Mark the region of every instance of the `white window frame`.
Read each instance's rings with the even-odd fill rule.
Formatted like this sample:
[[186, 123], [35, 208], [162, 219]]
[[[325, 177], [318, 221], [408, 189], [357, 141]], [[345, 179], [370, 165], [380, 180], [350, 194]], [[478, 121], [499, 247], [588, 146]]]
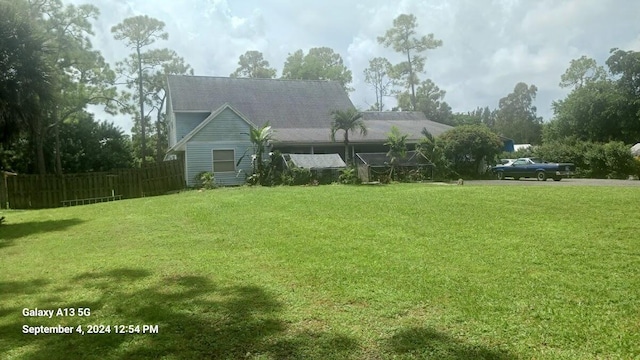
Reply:
[[[212, 149], [212, 170], [214, 174], [217, 173], [235, 173], [236, 169], [235, 150], [236, 149], [228, 148], [220, 148], [216, 149]], [[231, 162], [233, 166], [233, 170], [231, 171], [217, 171], [215, 170], [215, 166], [216, 162], [230, 162], [228, 161], [232, 161]], [[232, 160], [219, 160], [216, 161], [214, 154], [217, 151], [231, 151], [233, 155], [232, 156]]]

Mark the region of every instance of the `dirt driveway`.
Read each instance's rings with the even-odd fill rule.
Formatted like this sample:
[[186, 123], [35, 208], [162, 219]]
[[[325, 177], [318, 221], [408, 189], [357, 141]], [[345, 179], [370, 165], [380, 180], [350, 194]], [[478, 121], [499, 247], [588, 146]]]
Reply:
[[624, 180], [602, 179], [578, 179], [570, 178], [568, 179], [564, 179], [560, 181], [554, 181], [550, 179], [546, 181], [538, 181], [535, 179], [527, 179], [515, 180], [511, 179], [503, 180], [465, 180], [463, 185], [489, 185], [512, 186], [617, 186], [640, 187], [640, 180]]

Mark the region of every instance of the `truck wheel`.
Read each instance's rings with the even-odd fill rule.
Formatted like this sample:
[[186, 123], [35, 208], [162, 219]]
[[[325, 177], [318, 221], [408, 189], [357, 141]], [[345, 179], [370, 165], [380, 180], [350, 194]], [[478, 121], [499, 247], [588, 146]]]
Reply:
[[498, 172], [497, 173], [497, 179], [500, 180], [504, 180], [504, 172], [500, 171]]
[[537, 180], [540, 181], [545, 181], [547, 180], [546, 175], [544, 171], [538, 171], [536, 175]]

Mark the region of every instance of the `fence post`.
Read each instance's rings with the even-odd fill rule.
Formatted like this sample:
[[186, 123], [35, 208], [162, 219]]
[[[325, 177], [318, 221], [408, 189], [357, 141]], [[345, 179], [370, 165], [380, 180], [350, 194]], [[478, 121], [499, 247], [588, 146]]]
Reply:
[[1, 171], [2, 175], [2, 177], [1, 181], [2, 185], [0, 185], [0, 203], [1, 201], [0, 208], [2, 208], [9, 209], [10, 207], [9, 199], [8, 184], [8, 177], [11, 176], [17, 176], [17, 174], [12, 172], [5, 171]]

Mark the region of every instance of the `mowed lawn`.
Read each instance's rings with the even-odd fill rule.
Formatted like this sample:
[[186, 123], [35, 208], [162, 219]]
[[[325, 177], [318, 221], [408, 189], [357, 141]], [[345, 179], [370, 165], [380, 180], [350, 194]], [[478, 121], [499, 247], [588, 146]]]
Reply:
[[[384, 186], [335, 186], [220, 189], [51, 210], [2, 212], [8, 222], [0, 226], [0, 359], [289, 359], [387, 359], [632, 359], [640, 356], [640, 189], [628, 187], [559, 187], [441, 186], [426, 184], [401, 184]], [[110, 326], [111, 334], [23, 334], [23, 325], [34, 326]], [[90, 316], [23, 317], [23, 309], [90, 308]], [[130, 325], [140, 326], [140, 333], [116, 334]]]

